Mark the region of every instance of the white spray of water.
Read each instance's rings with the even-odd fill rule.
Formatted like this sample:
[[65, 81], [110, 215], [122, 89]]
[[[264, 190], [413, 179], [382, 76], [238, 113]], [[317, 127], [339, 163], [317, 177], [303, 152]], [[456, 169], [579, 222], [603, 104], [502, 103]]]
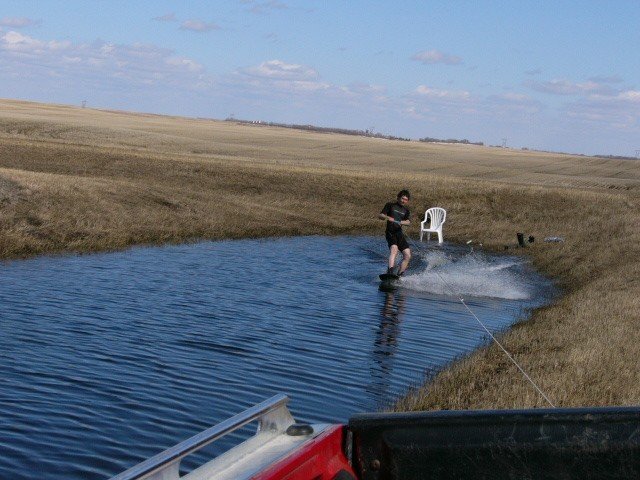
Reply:
[[531, 299], [532, 287], [512, 268], [522, 263], [519, 259], [507, 258], [490, 258], [478, 253], [470, 253], [457, 258], [442, 251], [430, 251], [420, 254], [427, 267], [415, 273], [408, 273], [402, 282], [403, 286], [418, 291], [444, 295], [455, 295], [459, 294], [480, 297], [490, 297], [517, 300]]

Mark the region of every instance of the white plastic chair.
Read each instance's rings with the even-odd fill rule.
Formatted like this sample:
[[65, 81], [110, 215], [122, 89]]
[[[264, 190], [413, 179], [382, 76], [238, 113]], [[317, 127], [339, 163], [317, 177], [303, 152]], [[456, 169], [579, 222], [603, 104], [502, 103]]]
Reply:
[[[423, 234], [427, 232], [427, 240], [430, 240], [431, 233], [437, 233], [439, 243], [443, 243], [443, 238], [442, 227], [446, 218], [446, 210], [439, 207], [435, 207], [427, 209], [424, 219], [421, 223], [420, 236], [420, 241], [423, 241]], [[430, 219], [430, 224], [428, 228], [425, 226]]]

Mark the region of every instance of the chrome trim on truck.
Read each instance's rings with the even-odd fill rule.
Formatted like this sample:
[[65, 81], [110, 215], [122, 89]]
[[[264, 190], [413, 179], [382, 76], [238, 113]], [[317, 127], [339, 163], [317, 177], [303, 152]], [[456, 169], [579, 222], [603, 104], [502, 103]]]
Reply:
[[182, 458], [202, 448], [221, 437], [238, 429], [254, 421], [258, 420], [258, 432], [284, 432], [295, 421], [286, 406], [289, 400], [285, 394], [278, 394], [265, 401], [250, 408], [164, 451], [112, 478], [111, 480], [176, 480], [180, 478], [179, 469]]

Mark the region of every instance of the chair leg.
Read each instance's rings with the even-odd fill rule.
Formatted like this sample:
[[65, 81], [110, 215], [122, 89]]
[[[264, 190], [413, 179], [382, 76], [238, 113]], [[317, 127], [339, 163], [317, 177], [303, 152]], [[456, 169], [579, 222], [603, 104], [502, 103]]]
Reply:
[[438, 239], [440, 244], [444, 243], [443, 242], [443, 237], [442, 230], [438, 230]]
[[424, 233], [421, 229], [420, 234], [420, 242], [424, 241], [423, 240], [423, 233]]

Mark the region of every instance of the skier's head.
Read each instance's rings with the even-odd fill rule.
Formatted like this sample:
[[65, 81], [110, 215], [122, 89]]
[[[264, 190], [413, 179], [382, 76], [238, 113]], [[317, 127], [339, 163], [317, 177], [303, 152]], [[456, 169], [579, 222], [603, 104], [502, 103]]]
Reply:
[[402, 205], [406, 205], [409, 201], [411, 196], [409, 191], [405, 189], [402, 189], [397, 195], [397, 201]]

